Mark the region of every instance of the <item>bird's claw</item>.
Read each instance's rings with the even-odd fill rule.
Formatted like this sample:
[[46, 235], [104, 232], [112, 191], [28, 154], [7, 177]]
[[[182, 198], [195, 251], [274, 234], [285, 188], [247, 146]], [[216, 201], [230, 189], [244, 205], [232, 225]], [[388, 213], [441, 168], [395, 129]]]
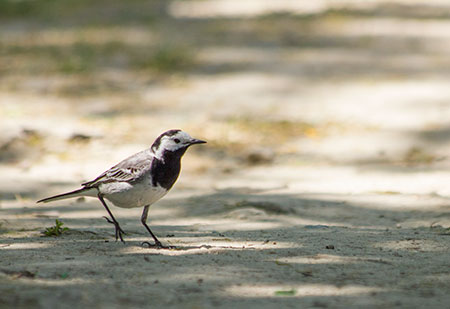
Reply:
[[125, 243], [124, 238], [123, 240], [122, 234], [125, 234], [125, 232], [123, 232], [123, 229], [122, 231], [120, 227], [117, 228], [116, 226], [115, 235], [116, 241], [117, 243], [119, 237], [122, 243]]
[[122, 234], [126, 234], [121, 228], [118, 222], [113, 221], [108, 218], [109, 217], [103, 216], [103, 218], [105, 218], [107, 222], [113, 224], [115, 227], [115, 237], [117, 242], [120, 237], [121, 242], [124, 243], [125, 243], [124, 238], [123, 240]]
[[107, 217], [105, 216], [102, 217], [109, 223], [114, 224], [114, 222]]
[[176, 247], [174, 246], [165, 246], [159, 241], [157, 241], [153, 244], [149, 242], [146, 241], [141, 243], [141, 245], [143, 248], [145, 244], [146, 246], [147, 244], [148, 248], [165, 249], [176, 249]]

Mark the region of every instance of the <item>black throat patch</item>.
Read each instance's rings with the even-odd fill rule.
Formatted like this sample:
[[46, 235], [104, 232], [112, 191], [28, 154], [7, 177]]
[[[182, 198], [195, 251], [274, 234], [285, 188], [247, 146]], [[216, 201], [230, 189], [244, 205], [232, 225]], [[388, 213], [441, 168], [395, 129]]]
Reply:
[[167, 190], [171, 188], [177, 179], [180, 173], [181, 167], [181, 159], [188, 147], [184, 147], [175, 151], [164, 151], [161, 159], [155, 158], [153, 159], [151, 171], [152, 179], [152, 185], [155, 186], [159, 185]]

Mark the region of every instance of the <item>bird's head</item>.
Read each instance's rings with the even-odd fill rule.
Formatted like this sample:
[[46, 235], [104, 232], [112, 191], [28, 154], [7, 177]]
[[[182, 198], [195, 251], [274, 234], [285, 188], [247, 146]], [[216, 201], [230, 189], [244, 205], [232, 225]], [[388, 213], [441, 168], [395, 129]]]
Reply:
[[163, 157], [165, 151], [176, 152], [181, 151], [182, 155], [186, 149], [190, 146], [196, 144], [202, 144], [207, 142], [202, 140], [193, 138], [187, 133], [177, 129], [175, 130], [170, 130], [163, 133], [156, 139], [151, 148], [156, 157]]

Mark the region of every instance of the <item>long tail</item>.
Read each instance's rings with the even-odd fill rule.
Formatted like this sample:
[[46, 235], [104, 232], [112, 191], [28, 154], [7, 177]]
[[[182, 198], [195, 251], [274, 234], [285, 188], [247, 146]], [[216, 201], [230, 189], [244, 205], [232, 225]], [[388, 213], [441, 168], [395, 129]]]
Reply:
[[94, 188], [83, 188], [69, 192], [53, 196], [39, 200], [37, 203], [43, 202], [45, 203], [74, 197], [81, 196], [96, 196], [97, 190]]

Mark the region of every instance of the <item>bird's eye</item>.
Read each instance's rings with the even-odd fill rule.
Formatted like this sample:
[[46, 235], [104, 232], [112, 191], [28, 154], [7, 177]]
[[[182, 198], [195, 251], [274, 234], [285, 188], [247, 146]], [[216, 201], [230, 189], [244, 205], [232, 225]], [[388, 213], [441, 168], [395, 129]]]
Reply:
[[174, 139], [174, 142], [178, 144], [179, 142], [180, 144], [180, 140], [178, 139]]

